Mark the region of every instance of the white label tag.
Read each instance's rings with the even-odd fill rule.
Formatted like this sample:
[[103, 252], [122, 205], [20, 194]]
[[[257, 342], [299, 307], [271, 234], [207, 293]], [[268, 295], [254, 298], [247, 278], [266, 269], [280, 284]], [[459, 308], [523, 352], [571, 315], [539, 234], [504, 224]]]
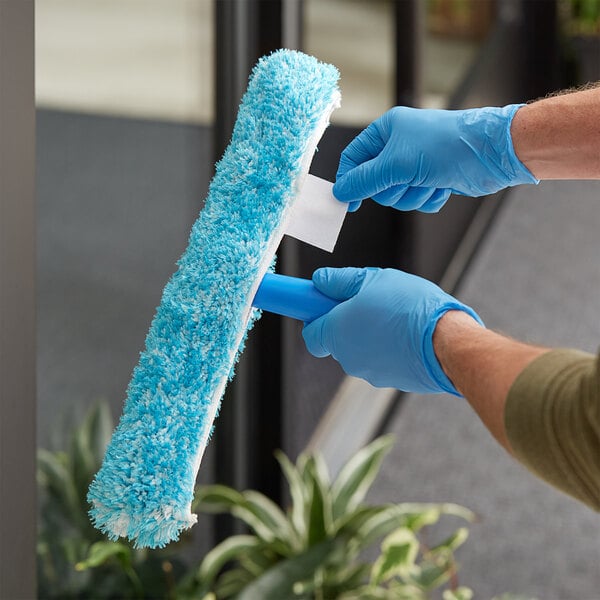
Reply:
[[291, 210], [291, 214], [285, 234], [329, 252], [333, 252], [347, 212], [348, 204], [337, 200], [332, 193], [333, 183], [312, 175], [308, 174], [297, 197]]

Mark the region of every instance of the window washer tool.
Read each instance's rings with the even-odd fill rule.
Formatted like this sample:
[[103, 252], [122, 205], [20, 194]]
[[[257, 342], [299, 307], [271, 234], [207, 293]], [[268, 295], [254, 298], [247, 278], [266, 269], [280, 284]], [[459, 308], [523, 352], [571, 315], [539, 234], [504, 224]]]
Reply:
[[[333, 110], [339, 106], [338, 69], [297, 51], [280, 50], [260, 60], [253, 71], [237, 117], [231, 141], [216, 169], [204, 207], [191, 230], [188, 245], [164, 291], [127, 390], [123, 412], [96, 477], [89, 488], [90, 515], [94, 525], [114, 540], [121, 536], [132, 540], [135, 547], [163, 547], [196, 522], [191, 506], [196, 476], [227, 382], [231, 379], [248, 330], [261, 313], [252, 303], [273, 311], [273, 291], [290, 290], [289, 281], [272, 277], [276, 250], [289, 225], [303, 222], [299, 190], [316, 182], [306, 180], [311, 160]], [[296, 298], [291, 316], [308, 321], [328, 306], [306, 312], [307, 296], [323, 301], [307, 283], [292, 284]], [[299, 228], [310, 236], [327, 237], [319, 228], [323, 219], [312, 216]], [[289, 295], [280, 300], [277, 312], [288, 312]], [[329, 198], [337, 208], [343, 221], [346, 205]], [[342, 221], [336, 222], [335, 239]], [[335, 220], [326, 209], [327, 219]]]

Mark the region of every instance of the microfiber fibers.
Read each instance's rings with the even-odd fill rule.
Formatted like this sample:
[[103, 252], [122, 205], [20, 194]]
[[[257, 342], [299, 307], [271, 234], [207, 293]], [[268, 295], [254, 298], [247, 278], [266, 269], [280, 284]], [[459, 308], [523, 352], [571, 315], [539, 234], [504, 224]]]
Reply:
[[250, 305], [264, 273], [273, 269], [275, 252], [282, 237], [291, 208], [332, 110], [339, 105], [338, 70], [298, 51], [280, 50], [260, 60], [254, 69], [240, 107], [230, 143], [216, 169], [204, 207], [192, 229], [187, 247], [166, 287], [147, 336], [145, 346], [128, 387], [123, 413], [111, 440], [102, 465], [88, 491], [92, 523], [114, 540], [126, 536], [138, 547], [162, 547], [197, 522], [191, 510], [196, 474], [227, 382], [231, 377], [247, 332], [260, 314]]

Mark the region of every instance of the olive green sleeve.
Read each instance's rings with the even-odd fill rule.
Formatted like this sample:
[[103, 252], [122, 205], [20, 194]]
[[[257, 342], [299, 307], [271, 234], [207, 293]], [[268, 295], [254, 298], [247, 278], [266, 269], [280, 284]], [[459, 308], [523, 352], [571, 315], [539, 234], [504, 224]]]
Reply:
[[566, 493], [578, 499], [596, 511], [600, 511], [600, 358], [574, 350], [558, 349], [544, 354], [527, 366], [517, 378], [509, 391], [504, 412], [506, 432], [516, 458], [535, 474]]

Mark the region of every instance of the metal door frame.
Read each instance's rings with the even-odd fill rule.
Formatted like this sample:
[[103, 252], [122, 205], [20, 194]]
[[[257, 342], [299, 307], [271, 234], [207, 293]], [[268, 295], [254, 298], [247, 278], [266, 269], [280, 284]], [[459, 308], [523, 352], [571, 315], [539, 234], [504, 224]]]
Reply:
[[34, 76], [34, 0], [1, 0], [0, 5], [0, 599], [30, 599], [36, 597], [36, 505], [35, 344], [35, 123]]

